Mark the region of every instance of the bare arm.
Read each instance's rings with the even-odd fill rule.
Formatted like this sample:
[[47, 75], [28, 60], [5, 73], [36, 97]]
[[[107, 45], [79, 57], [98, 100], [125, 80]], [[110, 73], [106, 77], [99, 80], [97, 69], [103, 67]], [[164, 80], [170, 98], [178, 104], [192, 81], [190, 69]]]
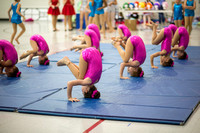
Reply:
[[166, 54], [166, 50], [163, 50], [163, 51], [155, 53], [150, 56], [151, 67], [154, 68], [159, 68], [156, 66], [154, 66], [154, 58], [160, 56], [165, 55]]
[[65, 5], [67, 1], [68, 0], [63, 0], [63, 5]]
[[70, 0], [70, 2], [73, 6], [74, 4], [74, 0]]
[[100, 10], [106, 7], [107, 7], [107, 1], [105, 0], [103, 0], [103, 6], [98, 8], [97, 10]]
[[173, 14], [174, 12], [174, 5], [173, 3], [172, 8]]
[[11, 5], [8, 11], [9, 21], [10, 23], [11, 20], [10, 12], [12, 9]]
[[58, 0], [58, 2], [56, 6], [57, 7], [61, 6], [60, 5], [60, 1]]
[[29, 57], [28, 61], [27, 62], [27, 67], [33, 67], [33, 65], [30, 65], [30, 63], [32, 59], [35, 55], [36, 54], [31, 54]]
[[187, 6], [186, 2], [188, 1], [184, 1], [184, 7], [185, 9], [194, 10], [196, 9], [196, 2], [195, 0], [193, 6]]
[[184, 51], [185, 50], [184, 46], [180, 46], [182, 47], [177, 47], [171, 48], [171, 52], [174, 51]]
[[79, 79], [70, 81], [67, 83], [67, 92], [68, 100], [72, 102], [74, 102], [72, 101], [78, 102], [79, 100], [75, 98], [72, 98], [72, 90], [73, 86], [81, 85], [85, 86], [88, 85], [89, 85], [93, 82], [88, 78], [87, 78], [83, 80]]
[[49, 0], [48, 4], [50, 5], [48, 6], [52, 6], [52, 4], [51, 0]]
[[25, 21], [25, 17], [23, 16], [19, 10], [20, 10], [21, 6], [21, 4], [18, 4], [16, 12], [18, 14], [22, 17], [23, 17], [23, 21]]

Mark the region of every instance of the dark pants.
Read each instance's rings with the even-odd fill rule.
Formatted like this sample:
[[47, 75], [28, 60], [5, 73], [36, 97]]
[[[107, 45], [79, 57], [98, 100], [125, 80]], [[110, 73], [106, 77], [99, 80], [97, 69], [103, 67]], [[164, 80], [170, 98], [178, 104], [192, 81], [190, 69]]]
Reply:
[[[159, 13], [159, 22], [160, 24], [165, 22], [165, 20], [164, 13]], [[162, 4], [159, 9], [159, 10], [163, 10]]]

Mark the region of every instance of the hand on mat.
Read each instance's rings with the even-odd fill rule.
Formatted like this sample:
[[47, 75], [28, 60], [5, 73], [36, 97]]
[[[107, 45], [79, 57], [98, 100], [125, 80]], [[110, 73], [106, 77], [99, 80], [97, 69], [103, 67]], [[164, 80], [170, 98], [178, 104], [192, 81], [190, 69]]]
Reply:
[[128, 77], [120, 77], [120, 79], [131, 79]]
[[69, 98], [68, 101], [75, 102], [79, 102], [80, 100], [76, 98]]
[[33, 65], [27, 65], [27, 67], [33, 67]]
[[159, 67], [155, 66], [150, 66], [154, 69], [155, 68], [156, 69]]

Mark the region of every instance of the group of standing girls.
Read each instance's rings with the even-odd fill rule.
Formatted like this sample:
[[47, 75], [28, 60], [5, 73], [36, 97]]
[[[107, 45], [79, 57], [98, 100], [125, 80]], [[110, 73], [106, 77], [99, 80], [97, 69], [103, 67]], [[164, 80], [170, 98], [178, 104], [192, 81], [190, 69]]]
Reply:
[[[105, 38], [105, 25], [107, 25], [109, 32], [113, 32], [114, 30], [113, 26], [115, 15], [115, 5], [117, 4], [117, 0], [81, 0], [80, 17], [80, 26], [79, 30], [82, 30], [83, 26], [83, 21], [85, 20], [86, 25], [93, 23], [94, 23], [100, 28], [101, 26], [101, 31], [104, 35]], [[74, 2], [74, 0], [63, 0], [64, 7], [63, 8], [62, 13], [65, 17], [64, 19], [65, 31], [66, 29], [67, 31], [66, 26], [67, 21], [68, 19], [69, 31], [72, 30], [72, 15], [75, 15], [74, 6], [73, 8]], [[52, 19], [53, 31], [57, 31], [58, 30], [56, 27], [56, 23], [58, 15], [60, 15], [59, 7], [60, 3], [59, 0], [49, 0], [49, 3], [50, 7], [48, 11], [48, 14], [52, 15]], [[89, 15], [89, 19], [88, 17]]]
[[176, 0], [173, 6], [172, 7], [174, 18], [174, 22], [177, 27], [178, 27], [182, 26], [183, 16], [183, 12], [184, 14], [184, 19], [185, 27], [189, 33], [190, 36], [192, 29], [192, 24], [194, 17], [195, 14], [194, 11], [196, 8], [196, 1], [194, 0], [184, 0], [184, 4], [181, 4], [181, 0]]
[[[64, 21], [65, 31], [67, 31], [67, 20], [68, 22], [68, 30], [71, 31], [72, 29], [72, 15], [75, 15], [75, 11], [73, 6], [74, 4], [74, 0], [63, 0], [63, 2], [64, 6], [62, 10], [62, 14], [64, 15]], [[52, 19], [53, 31], [58, 31], [57, 27], [56, 29], [56, 24], [58, 15], [60, 15], [59, 4], [60, 6], [60, 1], [58, 0], [49, 0], [49, 6], [50, 6], [48, 10], [48, 14], [52, 15]]]

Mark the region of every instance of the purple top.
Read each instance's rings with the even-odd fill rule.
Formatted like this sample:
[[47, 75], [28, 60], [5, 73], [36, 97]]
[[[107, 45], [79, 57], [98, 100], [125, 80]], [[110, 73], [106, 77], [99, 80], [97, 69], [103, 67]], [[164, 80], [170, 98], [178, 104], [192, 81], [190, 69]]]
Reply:
[[12, 61], [12, 65], [13, 67], [16, 63], [17, 65], [18, 59], [18, 55], [16, 50], [12, 44], [6, 40], [0, 40], [0, 50], [4, 51], [3, 52], [3, 55], [4, 61], [11, 60]]
[[102, 73], [102, 59], [100, 54], [98, 50], [92, 47], [91, 47], [84, 49], [82, 52], [82, 56], [84, 60], [88, 63], [87, 69], [84, 79], [86, 78], [90, 78], [92, 81], [91, 85], [92, 84], [93, 84], [99, 81]]
[[85, 32], [85, 35], [89, 36], [91, 39], [91, 43], [92, 43], [91, 47], [94, 47], [94, 45], [97, 50], [99, 47], [99, 40], [97, 35], [93, 30], [89, 29], [88, 28]]
[[127, 37], [127, 39], [131, 36], [131, 32], [129, 30], [127, 26], [126, 28], [126, 26], [122, 24], [117, 27], [120, 29], [121, 29], [125, 37]]
[[138, 36], [132, 36], [131, 35], [130, 40], [134, 48], [133, 49], [133, 61], [137, 60], [138, 62], [139, 60], [140, 64], [141, 66], [144, 62], [146, 58], [146, 51], [144, 43], [142, 39]]
[[38, 34], [34, 35], [29, 39], [35, 41], [37, 44], [39, 49], [37, 50], [40, 51], [42, 50], [44, 53], [43, 55], [45, 55], [49, 52], [49, 48], [48, 45], [45, 40], [41, 35], [36, 35]]
[[94, 24], [90, 24], [86, 27], [88, 27], [88, 29], [90, 29], [94, 31], [95, 31], [95, 32], [97, 35], [100, 41], [101, 39], [101, 38], [98, 26]]
[[182, 46], [184, 46], [185, 50], [188, 46], [189, 40], [189, 36], [188, 32], [185, 27], [179, 27], [178, 30], [180, 38], [179, 41], [179, 47]]
[[171, 48], [172, 36], [172, 32], [170, 28], [166, 27], [165, 29], [164, 27], [164, 36], [163, 41], [161, 45], [161, 51], [164, 50], [168, 51], [167, 52], [166, 55], [171, 52]]

